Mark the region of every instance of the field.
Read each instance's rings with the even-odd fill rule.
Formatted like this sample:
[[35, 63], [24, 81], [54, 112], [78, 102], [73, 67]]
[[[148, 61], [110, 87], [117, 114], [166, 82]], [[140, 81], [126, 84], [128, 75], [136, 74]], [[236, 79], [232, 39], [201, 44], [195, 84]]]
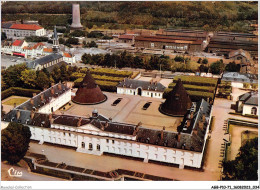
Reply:
[[180, 79], [181, 79], [184, 86], [184, 87], [189, 95], [190, 95], [192, 100], [195, 101], [199, 100], [199, 98], [210, 98], [211, 101], [214, 97], [215, 90], [218, 80], [218, 79], [213, 78], [209, 78], [197, 76], [176, 76], [173, 80], [173, 82], [169, 84], [168, 88], [165, 91], [165, 95], [170, 92], [175, 85], [179, 78]]
[[8, 100], [4, 101], [3, 104], [5, 105], [9, 105], [13, 106], [15, 103], [17, 106], [23, 103], [29, 99], [29, 98], [22, 97], [10, 96], [12, 97], [8, 98]]

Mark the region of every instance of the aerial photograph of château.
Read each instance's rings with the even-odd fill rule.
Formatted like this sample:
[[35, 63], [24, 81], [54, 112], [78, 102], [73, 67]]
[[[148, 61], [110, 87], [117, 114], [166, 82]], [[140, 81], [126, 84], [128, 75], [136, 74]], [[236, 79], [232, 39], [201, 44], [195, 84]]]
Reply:
[[246, 187], [257, 189], [258, 171], [258, 1], [94, 1], [1, 1], [1, 182], [16, 181], [96, 181], [170, 181], [174, 184], [180, 181], [210, 181], [214, 182], [223, 181], [229, 184], [233, 181], [251, 181], [251, 186]]

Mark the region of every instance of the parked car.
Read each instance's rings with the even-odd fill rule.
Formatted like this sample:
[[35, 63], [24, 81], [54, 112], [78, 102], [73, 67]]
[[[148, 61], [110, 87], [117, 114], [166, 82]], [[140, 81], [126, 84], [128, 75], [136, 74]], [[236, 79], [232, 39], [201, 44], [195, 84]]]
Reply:
[[111, 106], [115, 106], [119, 103], [121, 103], [119, 102], [123, 99], [121, 98], [119, 98], [115, 100], [111, 105]]
[[142, 108], [143, 110], [147, 110], [151, 104], [153, 102], [147, 102], [147, 104], [146, 102]]

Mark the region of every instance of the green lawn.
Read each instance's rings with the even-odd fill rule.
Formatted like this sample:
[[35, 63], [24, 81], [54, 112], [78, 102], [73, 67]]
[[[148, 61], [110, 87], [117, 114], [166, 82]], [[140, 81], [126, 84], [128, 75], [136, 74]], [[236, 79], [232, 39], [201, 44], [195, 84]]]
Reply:
[[258, 133], [254, 131], [250, 131], [246, 130], [248, 131], [243, 131], [241, 134], [241, 146], [243, 146], [246, 142], [247, 141], [255, 138], [258, 137]]
[[15, 102], [17, 106], [23, 103], [29, 99], [30, 98], [25, 98], [21, 97], [17, 98], [19, 97], [15, 97], [11, 98], [3, 103], [5, 105], [14, 105]]

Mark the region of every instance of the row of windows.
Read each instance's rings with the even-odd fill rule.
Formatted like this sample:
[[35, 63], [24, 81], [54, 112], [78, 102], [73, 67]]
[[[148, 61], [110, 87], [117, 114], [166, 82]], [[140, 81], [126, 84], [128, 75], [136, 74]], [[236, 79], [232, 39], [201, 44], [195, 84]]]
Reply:
[[[88, 147], [89, 148], [87, 149], [92, 151], [93, 149], [93, 144], [91, 143], [89, 143]], [[97, 144], [96, 148], [99, 152], [100, 150], [100, 146], [101, 145]], [[82, 149], [83, 148], [85, 148], [85, 144], [83, 141], [81, 144]]]

